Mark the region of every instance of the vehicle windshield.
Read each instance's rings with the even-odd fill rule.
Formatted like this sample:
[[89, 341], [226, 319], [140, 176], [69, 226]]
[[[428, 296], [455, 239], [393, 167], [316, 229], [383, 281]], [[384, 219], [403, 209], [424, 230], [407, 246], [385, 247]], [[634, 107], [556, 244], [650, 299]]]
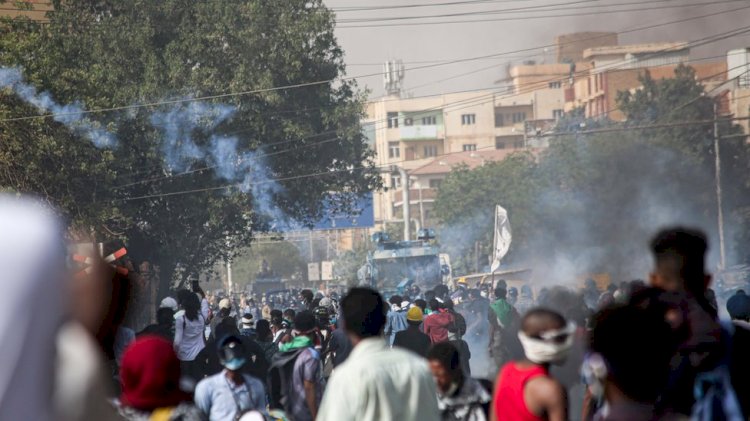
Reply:
[[380, 290], [394, 290], [407, 280], [411, 281], [422, 289], [430, 289], [441, 283], [440, 262], [438, 256], [420, 256], [418, 257], [396, 258], [377, 260], [374, 262], [375, 274], [375, 285]]

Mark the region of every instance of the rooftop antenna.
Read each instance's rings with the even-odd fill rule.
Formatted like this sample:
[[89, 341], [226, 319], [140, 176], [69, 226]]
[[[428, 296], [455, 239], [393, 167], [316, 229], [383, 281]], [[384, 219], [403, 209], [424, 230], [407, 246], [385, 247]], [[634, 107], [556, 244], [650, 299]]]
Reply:
[[388, 95], [401, 96], [405, 71], [405, 70], [402, 60], [387, 60], [384, 65], [384, 69], [383, 73], [384, 77], [384, 87]]

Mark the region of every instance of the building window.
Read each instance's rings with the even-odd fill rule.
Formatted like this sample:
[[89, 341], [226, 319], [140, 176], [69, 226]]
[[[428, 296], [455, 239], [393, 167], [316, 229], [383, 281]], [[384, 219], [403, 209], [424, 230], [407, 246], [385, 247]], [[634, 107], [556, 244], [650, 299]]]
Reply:
[[427, 117], [422, 117], [422, 125], [436, 125], [436, 116], [425, 116]]
[[388, 145], [389, 153], [388, 151], [389, 158], [399, 158], [400, 156], [400, 151], [399, 142], [389, 142]]
[[387, 127], [390, 128], [397, 128], [399, 127], [398, 122], [398, 113], [396, 112], [388, 112], [387, 115]]
[[462, 125], [471, 125], [475, 124], [476, 120], [475, 118], [475, 114], [463, 114], [461, 117]]
[[559, 81], [555, 81], [553, 82], [549, 82], [548, 86], [549, 86], [550, 89], [558, 89], [562, 87], [562, 83]]
[[495, 145], [496, 149], [506, 149], [507, 146], [505, 141], [500, 138], [501, 137], [496, 137], [495, 141]]
[[522, 140], [515, 140], [513, 144], [514, 148], [518, 149], [519, 148], [523, 148], [524, 146], [524, 141]]
[[441, 185], [443, 180], [441, 179], [430, 179], [429, 182], [429, 188], [434, 189], [439, 189]]
[[436, 157], [438, 154], [438, 147], [433, 145], [431, 146], [424, 146], [424, 156], [425, 158], [432, 157]]
[[495, 127], [504, 127], [504, 114], [500, 113], [496, 113], [495, 116]]
[[463, 147], [463, 151], [476, 151], [477, 147], [477, 145], [475, 144], [464, 144]]
[[524, 122], [526, 119], [526, 113], [524, 112], [517, 112], [512, 114], [512, 120], [514, 124], [517, 123]]
[[401, 187], [401, 181], [400, 176], [391, 176], [391, 188], [392, 188], [396, 189]]
[[408, 117], [404, 118], [404, 125], [407, 126], [412, 126], [413, 124], [413, 119], [411, 117]]
[[562, 118], [564, 113], [562, 109], [554, 109], [552, 113], [555, 120]]

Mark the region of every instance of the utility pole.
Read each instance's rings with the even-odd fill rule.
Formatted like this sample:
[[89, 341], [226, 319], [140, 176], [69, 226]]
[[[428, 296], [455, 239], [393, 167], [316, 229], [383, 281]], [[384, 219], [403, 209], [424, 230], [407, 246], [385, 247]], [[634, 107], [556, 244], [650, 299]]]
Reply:
[[715, 164], [715, 176], [717, 203], [717, 212], [719, 237], [720, 255], [720, 272], [726, 269], [724, 232], [723, 209], [722, 202], [721, 175], [720, 142], [719, 127], [719, 109], [718, 98], [716, 98], [714, 102], [714, 142]]
[[410, 220], [410, 184], [409, 175], [406, 170], [401, 167], [395, 167], [397, 170], [402, 180], [402, 189], [404, 229], [404, 241], [411, 241]]

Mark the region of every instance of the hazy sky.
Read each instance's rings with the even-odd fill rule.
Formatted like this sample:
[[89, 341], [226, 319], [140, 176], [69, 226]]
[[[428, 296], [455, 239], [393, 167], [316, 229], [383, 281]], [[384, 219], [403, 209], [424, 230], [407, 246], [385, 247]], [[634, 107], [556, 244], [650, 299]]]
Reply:
[[[518, 63], [526, 59], [545, 60], [545, 53], [540, 50], [421, 69], [414, 68], [437, 62], [502, 53], [552, 44], [556, 35], [581, 31], [618, 31], [735, 9], [743, 9], [711, 17], [620, 35], [620, 43], [671, 41], [694, 41], [736, 29], [750, 28], [750, 3], [746, 0], [536, 0], [325, 0], [326, 4], [337, 12], [338, 25], [336, 31], [340, 45], [345, 50], [349, 76], [366, 75], [381, 72], [385, 59], [402, 59], [406, 64], [405, 86], [408, 93], [418, 95], [493, 87], [493, 82], [505, 76], [506, 62]], [[728, 49], [750, 46], [750, 31], [729, 39], [692, 49], [695, 57], [723, 56]], [[372, 98], [383, 94], [382, 75], [358, 78], [360, 86], [370, 88]], [[428, 19], [374, 21], [387, 17], [406, 17], [470, 13], [484, 11], [481, 15], [450, 16]], [[495, 19], [497, 21], [426, 25], [413, 23], [477, 20]], [[408, 23], [412, 26], [365, 27], [366, 25], [400, 24]], [[595, 13], [597, 15], [537, 18], [546, 15], [576, 15]], [[546, 62], [554, 61], [554, 48], [546, 53]], [[403, 7], [410, 5], [431, 5], [427, 7]], [[618, 9], [620, 13], [601, 13]], [[357, 11], [353, 8], [366, 8], [371, 10]], [[401, 6], [395, 9], [383, 8]]]

